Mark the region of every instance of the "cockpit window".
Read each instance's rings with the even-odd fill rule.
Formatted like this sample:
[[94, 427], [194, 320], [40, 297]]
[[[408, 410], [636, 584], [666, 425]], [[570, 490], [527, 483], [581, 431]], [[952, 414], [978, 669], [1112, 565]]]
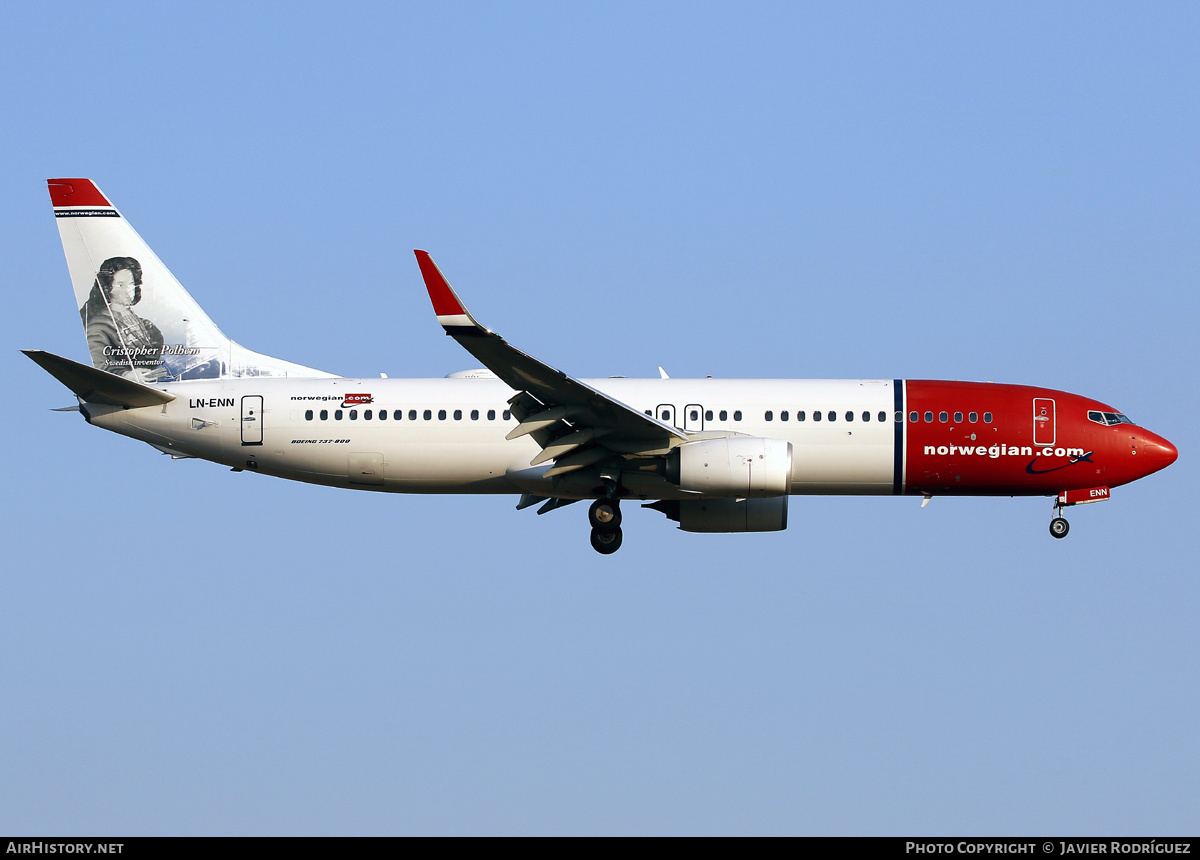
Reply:
[[1107, 426], [1111, 426], [1121, 424], [1134, 424], [1128, 417], [1121, 413], [1094, 411], [1088, 411], [1088, 419], [1096, 423]]

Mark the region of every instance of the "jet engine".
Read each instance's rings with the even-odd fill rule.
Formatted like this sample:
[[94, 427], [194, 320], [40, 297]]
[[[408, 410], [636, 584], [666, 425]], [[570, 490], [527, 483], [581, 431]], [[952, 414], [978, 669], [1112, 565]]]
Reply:
[[786, 495], [790, 488], [792, 465], [792, 447], [789, 442], [761, 437], [736, 436], [685, 443], [674, 450], [667, 459], [667, 478], [684, 490], [712, 496], [742, 499], [759, 499]]

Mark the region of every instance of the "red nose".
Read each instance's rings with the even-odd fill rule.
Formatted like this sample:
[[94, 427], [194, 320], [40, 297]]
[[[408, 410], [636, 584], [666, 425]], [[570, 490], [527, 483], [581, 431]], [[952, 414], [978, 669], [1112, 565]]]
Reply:
[[1149, 431], [1143, 430], [1139, 453], [1143, 457], [1142, 466], [1146, 475], [1163, 469], [1175, 462], [1178, 456], [1178, 451], [1176, 447], [1164, 438]]

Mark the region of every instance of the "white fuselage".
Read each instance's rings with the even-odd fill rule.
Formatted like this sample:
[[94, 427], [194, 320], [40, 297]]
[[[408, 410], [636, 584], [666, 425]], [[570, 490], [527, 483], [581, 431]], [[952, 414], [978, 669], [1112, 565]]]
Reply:
[[[250, 378], [184, 382], [155, 386], [176, 396], [171, 404], [135, 409], [86, 405], [92, 423], [144, 441], [178, 456], [192, 456], [288, 479], [348, 488], [407, 493], [537, 493], [551, 488], [551, 481], [540, 477], [552, 464], [529, 467], [541, 449], [529, 436], [506, 441], [505, 437], [518, 423], [506, 412], [513, 390], [499, 380], [468, 378], [401, 379], [371, 378], [286, 379]], [[895, 470], [895, 380], [752, 380], [607, 378], [583, 381], [630, 406], [690, 432], [725, 432], [785, 440], [793, 445], [791, 494], [893, 494]], [[656, 472], [639, 477], [636, 469], [623, 472], [623, 481], [634, 494], [649, 498], [688, 498]], [[555, 495], [590, 495], [591, 487], [573, 488], [569, 474], [554, 482]]]

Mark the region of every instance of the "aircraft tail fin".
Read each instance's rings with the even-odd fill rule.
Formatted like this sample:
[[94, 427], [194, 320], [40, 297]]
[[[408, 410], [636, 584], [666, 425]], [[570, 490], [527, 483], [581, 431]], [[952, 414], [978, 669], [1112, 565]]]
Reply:
[[94, 368], [143, 383], [253, 376], [331, 377], [335, 375], [253, 352], [227, 338], [92, 181], [83, 178], [48, 180], [48, 186]]

